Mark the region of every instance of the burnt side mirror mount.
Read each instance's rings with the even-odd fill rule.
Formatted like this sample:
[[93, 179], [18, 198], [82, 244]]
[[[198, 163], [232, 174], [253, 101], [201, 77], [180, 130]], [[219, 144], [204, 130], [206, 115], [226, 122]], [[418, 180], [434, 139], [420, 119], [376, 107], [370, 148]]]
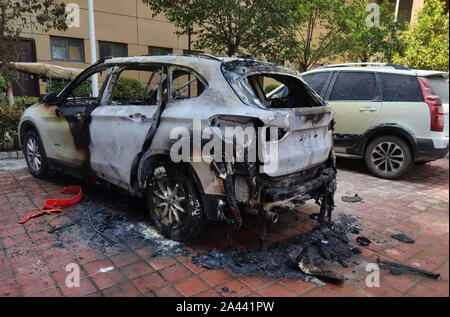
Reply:
[[43, 100], [46, 105], [55, 105], [58, 100], [58, 94], [55, 92], [49, 92], [44, 98]]

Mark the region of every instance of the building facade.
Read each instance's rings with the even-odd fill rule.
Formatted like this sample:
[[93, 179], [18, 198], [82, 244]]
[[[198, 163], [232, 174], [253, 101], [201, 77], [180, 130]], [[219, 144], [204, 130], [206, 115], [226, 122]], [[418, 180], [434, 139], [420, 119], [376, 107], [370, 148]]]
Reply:
[[[163, 15], [152, 16], [150, 9], [140, 0], [94, 0], [94, 9], [97, 58], [108, 56], [120, 57], [118, 56], [154, 55], [171, 53], [181, 54], [188, 49], [188, 36], [177, 36], [175, 26], [167, 21]], [[67, 67], [82, 68], [89, 66], [91, 59], [89, 41], [88, 0], [59, 0], [75, 8], [72, 12], [79, 11], [79, 20], [75, 18], [75, 25], [63, 32], [54, 30], [47, 32], [42, 32], [38, 30], [25, 30], [22, 35], [23, 41], [19, 56], [20, 61], [41, 62], [54, 64]], [[399, 19], [414, 22], [417, 18], [417, 11], [422, 8], [425, 0], [400, 0]], [[28, 75], [21, 74], [20, 79], [22, 83], [22, 88], [15, 91], [15, 95], [37, 95], [44, 92], [42, 82], [40, 86], [30, 79]]]

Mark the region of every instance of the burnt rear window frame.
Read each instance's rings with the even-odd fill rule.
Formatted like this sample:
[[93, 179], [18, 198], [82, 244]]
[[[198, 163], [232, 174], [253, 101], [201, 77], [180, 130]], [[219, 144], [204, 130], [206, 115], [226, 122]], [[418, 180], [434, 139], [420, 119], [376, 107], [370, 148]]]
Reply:
[[[277, 107], [267, 107], [260, 99], [253, 90], [251, 86], [249, 92], [246, 84], [243, 85], [245, 79], [251, 76], [259, 75], [268, 77], [275, 76], [282, 76], [291, 77], [299, 81], [315, 105], [314, 107], [328, 106], [321, 96], [314, 91], [301, 77], [300, 73], [292, 69], [286, 68], [273, 64], [254, 61], [245, 61], [237, 60], [235, 61], [222, 63], [221, 70], [226, 80], [240, 100], [245, 104], [252, 106], [256, 106], [263, 109], [282, 109]], [[241, 65], [241, 72], [234, 71]], [[245, 96], [246, 91], [252, 94], [250, 96]], [[273, 71], [269, 70], [271, 68], [275, 69]], [[251, 70], [252, 66], [255, 70]], [[291, 107], [295, 109], [299, 107]]]

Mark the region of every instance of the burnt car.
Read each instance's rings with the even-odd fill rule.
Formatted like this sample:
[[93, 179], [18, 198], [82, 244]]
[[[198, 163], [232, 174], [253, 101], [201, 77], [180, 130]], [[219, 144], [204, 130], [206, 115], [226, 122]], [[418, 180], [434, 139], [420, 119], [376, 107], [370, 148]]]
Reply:
[[[146, 200], [149, 214], [159, 230], [170, 239], [186, 241], [199, 235], [209, 221], [222, 221], [237, 229], [242, 225], [242, 212], [252, 213], [276, 223], [281, 211], [314, 198], [320, 207], [320, 221], [327, 222], [334, 207], [333, 199], [335, 188], [335, 159], [332, 147], [333, 138], [334, 112], [302, 79], [296, 70], [247, 58], [218, 58], [206, 55], [186, 56], [167, 55], [102, 59], [84, 71], [59, 94], [49, 93], [43, 102], [32, 106], [23, 113], [19, 126], [20, 141], [31, 174], [39, 179], [54, 171], [61, 172], [102, 184], [111, 184]], [[290, 93], [280, 98], [266, 99], [263, 84], [275, 81], [288, 87]], [[101, 88], [98, 96], [88, 96], [77, 93], [94, 75], [98, 76]], [[121, 78], [134, 78], [143, 83], [141, 88], [120, 90]], [[230, 130], [245, 133], [229, 134]], [[198, 128], [202, 133], [198, 141]]]

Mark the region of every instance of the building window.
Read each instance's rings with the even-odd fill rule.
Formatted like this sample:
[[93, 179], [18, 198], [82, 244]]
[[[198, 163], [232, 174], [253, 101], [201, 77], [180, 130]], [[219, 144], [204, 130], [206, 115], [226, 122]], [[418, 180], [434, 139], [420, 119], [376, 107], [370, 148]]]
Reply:
[[59, 37], [54, 37], [50, 37], [51, 52], [51, 56], [52, 60], [60, 61], [75, 62], [84, 62], [84, 40], [80, 39]]
[[171, 48], [158, 47], [154, 46], [149, 46], [148, 49], [148, 54], [151, 56], [164, 55], [173, 54], [173, 49]]
[[123, 43], [109, 42], [99, 41], [99, 52], [100, 58], [111, 57], [127, 57], [128, 55], [128, 45]]
[[410, 22], [412, 14], [413, 4], [413, 0], [403, 0], [401, 1], [400, 2], [398, 16], [398, 20], [402, 22]]

